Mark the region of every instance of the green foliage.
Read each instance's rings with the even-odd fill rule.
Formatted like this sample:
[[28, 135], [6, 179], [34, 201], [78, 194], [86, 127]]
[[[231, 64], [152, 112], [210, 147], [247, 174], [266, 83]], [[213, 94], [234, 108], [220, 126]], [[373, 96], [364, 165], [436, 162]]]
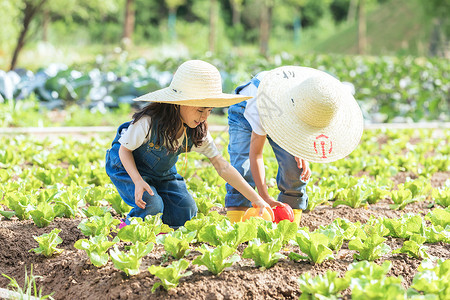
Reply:
[[190, 271], [183, 273], [182, 272], [186, 270], [189, 266], [189, 262], [183, 259], [173, 262], [170, 266], [165, 267], [153, 265], [148, 268], [149, 272], [159, 278], [161, 281], [154, 284], [152, 288], [153, 293], [159, 286], [163, 286], [164, 290], [169, 290], [177, 286], [181, 277], [189, 276], [193, 273]]
[[110, 251], [110, 255], [115, 267], [120, 270], [125, 272], [128, 276], [132, 275], [136, 275], [139, 273], [139, 269], [143, 257], [148, 254], [153, 250], [154, 244], [152, 243], [142, 243], [138, 241], [129, 248], [128, 252], [122, 251], [118, 249], [117, 245], [114, 245], [114, 249]]
[[287, 244], [290, 240], [295, 238], [296, 233], [298, 226], [297, 224], [288, 220], [282, 220], [277, 224], [272, 222], [266, 221], [268, 222], [262, 222], [257, 228], [257, 236], [261, 241], [266, 243], [276, 239], [280, 239], [283, 246]]
[[433, 189], [432, 192], [432, 197], [435, 202], [440, 205], [444, 207], [449, 207], [450, 205], [450, 188], [446, 187], [448, 188], [437, 189]]
[[418, 269], [418, 271], [414, 277], [411, 286], [411, 288], [424, 293], [426, 295], [435, 295], [439, 297], [439, 299], [447, 299], [450, 294], [450, 260], [445, 260], [440, 259], [435, 264], [430, 260], [424, 260], [421, 265]]
[[107, 252], [110, 247], [114, 245], [120, 241], [117, 236], [111, 241], [109, 241], [108, 237], [103, 235], [97, 235], [89, 238], [89, 240], [85, 239], [81, 239], [75, 242], [74, 247], [77, 249], [86, 251], [87, 254], [91, 262], [94, 266], [99, 267], [106, 265], [109, 259], [109, 256]]
[[401, 218], [395, 219], [383, 218], [382, 221], [384, 225], [389, 231], [388, 235], [399, 238], [408, 238], [412, 235], [420, 232], [424, 226], [422, 218], [420, 215], [408, 214], [404, 214]]
[[266, 243], [262, 243], [259, 239], [255, 239], [250, 241], [248, 246], [244, 250], [242, 257], [245, 258], [249, 258], [254, 261], [256, 266], [259, 266], [265, 269], [271, 268], [275, 263], [277, 263], [280, 258], [286, 257], [278, 251], [281, 251], [282, 243], [280, 239], [271, 240], [273, 241]]
[[54, 209], [54, 205], [53, 205], [46, 201], [42, 201], [44, 202], [39, 202], [35, 208], [35, 209], [30, 210], [30, 214], [32, 218], [35, 225], [40, 228], [48, 226], [54, 219], [57, 215]]
[[425, 250], [429, 247], [423, 246], [423, 244], [426, 240], [426, 237], [421, 236], [416, 234], [415, 234], [410, 237], [410, 240], [404, 241], [404, 242], [401, 248], [392, 251], [392, 253], [406, 253], [408, 256], [413, 257], [417, 259], [423, 259], [429, 257]]
[[387, 240], [383, 236], [387, 234], [389, 231], [383, 224], [379, 223], [372, 225], [366, 224], [356, 237], [349, 242], [348, 247], [351, 250], [355, 250], [359, 252], [354, 254], [354, 258], [360, 260], [365, 260], [372, 261], [377, 259], [391, 251], [391, 249], [388, 245], [383, 242]]
[[40, 236], [33, 236], [34, 239], [39, 243], [39, 247], [37, 248], [31, 249], [29, 252], [33, 251], [38, 254], [42, 254], [47, 257], [51, 257], [54, 253], [60, 254], [63, 250], [64, 249], [58, 249], [57, 247], [61, 242], [62, 244], [62, 240], [58, 235], [61, 231], [60, 229], [56, 228], [51, 231], [51, 232], [47, 234], [43, 234]]
[[25, 272], [24, 285], [25, 286], [21, 287], [15, 278], [12, 278], [4, 274], [1, 274], [5, 277], [11, 281], [7, 286], [13, 288], [13, 291], [18, 294], [18, 299], [32, 299], [33, 296], [36, 299], [52, 299], [53, 292], [48, 295], [42, 295], [42, 286], [38, 291], [36, 283], [36, 279], [42, 278], [42, 276], [33, 275], [33, 265], [31, 265], [30, 270], [30, 275], [28, 275], [26, 266], [25, 268]]
[[450, 208], [443, 209], [437, 208], [430, 212], [426, 215], [426, 219], [431, 220], [432, 224], [446, 228], [447, 225], [450, 225]]
[[324, 299], [326, 296], [326, 299], [338, 299], [341, 295], [338, 293], [344, 290], [349, 286], [350, 280], [346, 278], [339, 278], [338, 273], [333, 271], [327, 270], [326, 275], [319, 275], [313, 278], [310, 273], [305, 273], [301, 275], [298, 279], [300, 289], [302, 293], [299, 299]]
[[205, 244], [196, 249], [202, 253], [202, 256], [198, 256], [194, 259], [193, 264], [199, 265], [203, 265], [207, 267], [209, 271], [215, 275], [218, 275], [223, 272], [225, 268], [230, 267], [234, 263], [240, 261], [239, 255], [235, 253], [237, 250], [226, 245], [222, 245], [215, 248], [210, 248]]
[[102, 235], [107, 236], [110, 234], [111, 228], [116, 226], [121, 223], [118, 219], [114, 219], [110, 213], [107, 213], [103, 216], [93, 216], [88, 219], [82, 220], [77, 227], [86, 236], [93, 236]]
[[308, 259], [317, 264], [321, 264], [325, 260], [334, 258], [332, 250], [328, 248], [329, 240], [327, 236], [318, 232], [314, 232], [310, 233], [302, 229], [297, 232], [296, 239], [298, 245], [300, 249], [303, 253], [307, 254], [307, 256], [302, 256], [294, 252], [289, 252], [289, 258], [293, 260]]
[[398, 209], [403, 210], [406, 206], [407, 204], [412, 203], [416, 201], [413, 197], [411, 190], [405, 189], [400, 185], [397, 187], [400, 189], [391, 192], [391, 197], [394, 204], [390, 205], [391, 209]]
[[232, 224], [226, 219], [217, 224], [209, 225], [202, 228], [198, 233], [198, 240], [201, 242], [205, 242], [211, 245], [215, 246], [219, 246], [225, 244], [233, 248], [237, 248], [238, 245], [242, 243], [247, 242], [257, 237], [257, 232], [256, 228], [252, 223], [248, 222], [240, 222]]
[[190, 252], [190, 244], [195, 238], [197, 232], [190, 232], [186, 233], [186, 234], [179, 230], [172, 232], [165, 235], [161, 236], [161, 238], [158, 242], [162, 243], [166, 252], [168, 253], [176, 259], [181, 259]]
[[160, 233], [165, 233], [174, 231], [167, 224], [163, 224], [161, 217], [162, 214], [158, 214], [153, 216], [148, 215], [143, 222], [141, 218], [137, 217], [130, 218], [130, 224], [120, 229], [117, 236], [124, 242], [130, 242], [135, 243], [139, 241], [143, 243], [156, 242], [156, 236]]

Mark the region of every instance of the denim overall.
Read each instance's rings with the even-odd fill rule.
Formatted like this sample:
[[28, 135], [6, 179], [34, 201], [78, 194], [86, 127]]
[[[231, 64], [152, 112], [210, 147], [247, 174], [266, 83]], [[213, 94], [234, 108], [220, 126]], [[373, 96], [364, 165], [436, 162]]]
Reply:
[[[251, 173], [249, 157], [250, 145], [252, 130], [251, 126], [244, 116], [247, 101], [243, 101], [229, 107], [228, 111], [229, 139], [228, 152], [230, 156], [230, 162], [253, 188], [255, 188], [255, 184]], [[274, 152], [279, 166], [276, 179], [278, 188], [280, 192], [277, 200], [281, 202], [289, 204], [294, 209], [306, 209], [308, 204], [308, 197], [306, 193], [306, 183], [300, 179], [302, 170], [298, 168], [294, 156], [290, 154], [279, 146], [268, 136], [267, 137], [269, 142]], [[225, 207], [239, 206], [250, 207], [252, 203], [230, 185], [226, 184], [227, 193], [225, 197]], [[259, 86], [259, 79], [253, 77], [251, 81], [236, 88], [235, 93], [239, 94], [241, 90], [251, 84]]]
[[[155, 130], [157, 127], [157, 120], [152, 120], [151, 139], [132, 152], [138, 170], [143, 179], [149, 184], [154, 194], [152, 197], [148, 192], [144, 192], [142, 198], [146, 205], [145, 209], [139, 208], [135, 203], [135, 185], [122, 164], [119, 157], [120, 139], [122, 130], [128, 128], [131, 122], [126, 122], [119, 127], [115, 138], [106, 154], [106, 172], [117, 189], [122, 199], [129, 205], [133, 207], [127, 216], [126, 223], [129, 224], [129, 218], [134, 217], [140, 217], [144, 220], [147, 215], [155, 215], [159, 213], [163, 213], [162, 218], [163, 222], [174, 228], [184, 225], [184, 223], [196, 215], [197, 211], [197, 207], [195, 201], [189, 193], [183, 178], [178, 174], [175, 165], [178, 159], [178, 155], [186, 150], [186, 138], [176, 152], [171, 154], [165, 146], [156, 144], [157, 136]], [[188, 152], [193, 144], [192, 140], [188, 137]]]

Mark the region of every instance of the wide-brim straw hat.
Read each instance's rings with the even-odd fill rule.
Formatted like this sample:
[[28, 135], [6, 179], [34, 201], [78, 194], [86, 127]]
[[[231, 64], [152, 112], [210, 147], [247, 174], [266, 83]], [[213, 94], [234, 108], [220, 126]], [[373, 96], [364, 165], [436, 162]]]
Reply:
[[165, 88], [145, 94], [133, 100], [136, 101], [145, 101], [192, 106], [201, 107], [226, 107], [239, 102], [249, 99], [250, 97], [233, 94], [222, 93], [222, 83], [221, 76], [217, 68], [207, 62], [199, 60], [189, 60], [180, 65], [176, 71], [169, 86]]
[[349, 90], [338, 80], [325, 72], [311, 68], [294, 66], [284, 66], [273, 70], [265, 74], [259, 85], [257, 93], [257, 105], [262, 125], [271, 139], [288, 152], [293, 155], [311, 162], [326, 163], [338, 160], [347, 156], [356, 148], [361, 138], [363, 130], [363, 117], [359, 106]]

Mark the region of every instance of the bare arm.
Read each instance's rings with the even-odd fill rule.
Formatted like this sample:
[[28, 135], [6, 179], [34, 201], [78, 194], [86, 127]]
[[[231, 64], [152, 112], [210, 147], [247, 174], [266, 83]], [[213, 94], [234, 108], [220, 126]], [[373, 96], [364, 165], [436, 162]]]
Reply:
[[135, 202], [138, 207], [145, 209], [145, 203], [142, 199], [142, 195], [146, 190], [150, 195], [154, 195], [154, 194], [147, 182], [146, 183], [139, 173], [137, 169], [135, 161], [133, 156], [132, 151], [121, 145], [119, 151], [119, 156], [122, 163], [125, 169], [131, 178], [135, 186]]
[[250, 163], [250, 167], [253, 178], [259, 194], [270, 206], [274, 206], [281, 205], [276, 201], [269, 195], [265, 177], [265, 169], [263, 155], [263, 150], [266, 138], [266, 135], [259, 135], [254, 132], [252, 132], [251, 140], [249, 157]]
[[264, 207], [270, 208], [269, 204], [264, 201], [256, 192], [245, 180], [235, 168], [227, 161], [220, 155], [214, 156], [216, 157], [209, 158], [211, 162], [220, 176], [232, 186], [237, 190], [245, 197], [252, 202], [252, 206], [260, 208], [260, 215], [262, 215]]

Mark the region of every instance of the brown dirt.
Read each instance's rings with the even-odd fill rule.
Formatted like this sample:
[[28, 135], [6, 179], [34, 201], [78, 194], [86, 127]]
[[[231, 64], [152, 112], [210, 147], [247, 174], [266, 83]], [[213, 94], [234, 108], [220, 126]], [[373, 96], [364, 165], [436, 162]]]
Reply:
[[[81, 219], [57, 219], [45, 228], [37, 228], [32, 221], [4, 220], [0, 221], [0, 272], [15, 278], [21, 283], [24, 279], [25, 267], [29, 268], [33, 263], [33, 274], [43, 276], [37, 280], [38, 287], [43, 287], [43, 294], [54, 292], [54, 299], [297, 299], [300, 295], [297, 279], [303, 272], [311, 272], [313, 276], [324, 273], [328, 270], [334, 270], [344, 274], [348, 266], [353, 260], [352, 256], [354, 251], [348, 250], [346, 243], [336, 255], [336, 259], [316, 265], [306, 261], [294, 262], [283, 258], [273, 267], [267, 270], [262, 270], [254, 266], [253, 260], [243, 259], [218, 276], [212, 275], [205, 267], [190, 264], [189, 270], [194, 273], [190, 276], [182, 278], [178, 287], [168, 291], [159, 288], [155, 293], [151, 293], [151, 288], [158, 279], [149, 273], [147, 267], [153, 264], [168, 264], [173, 260], [164, 261], [164, 247], [158, 244], [150, 254], [143, 258], [140, 274], [129, 278], [122, 272], [115, 269], [111, 261], [104, 267], [98, 268], [92, 265], [84, 251], [75, 249], [73, 245], [77, 240], [86, 237], [76, 228]], [[353, 209], [346, 206], [321, 206], [310, 212], [303, 214], [301, 226], [307, 226], [312, 230], [319, 226], [328, 224], [337, 217], [346, 218], [353, 222], [360, 221], [364, 223], [371, 215], [376, 216], [398, 217], [407, 212], [419, 213], [424, 216], [429, 210], [426, 202], [414, 203], [407, 206], [404, 211], [396, 211], [389, 209], [389, 200], [384, 200], [367, 208]], [[389, 254], [375, 262], [380, 264], [385, 260], [392, 260], [392, 268], [389, 275], [404, 277], [403, 285], [406, 289], [411, 283], [421, 261], [402, 254]], [[32, 237], [51, 232], [55, 227], [62, 230], [59, 235], [64, 241], [58, 247], [65, 250], [59, 255], [47, 258], [28, 250], [39, 246]], [[429, 254], [446, 259], [450, 259], [450, 245], [445, 243], [427, 244]], [[399, 248], [403, 241], [400, 239], [388, 238], [387, 242], [392, 249]], [[0, 275], [0, 287], [6, 288], [10, 280]], [[200, 252], [193, 251], [185, 258], [191, 262]], [[291, 246], [282, 253], [286, 255], [291, 251], [299, 251], [297, 247]], [[245, 246], [241, 245], [238, 250], [241, 255]], [[349, 298], [348, 291], [344, 291], [344, 298]]]

